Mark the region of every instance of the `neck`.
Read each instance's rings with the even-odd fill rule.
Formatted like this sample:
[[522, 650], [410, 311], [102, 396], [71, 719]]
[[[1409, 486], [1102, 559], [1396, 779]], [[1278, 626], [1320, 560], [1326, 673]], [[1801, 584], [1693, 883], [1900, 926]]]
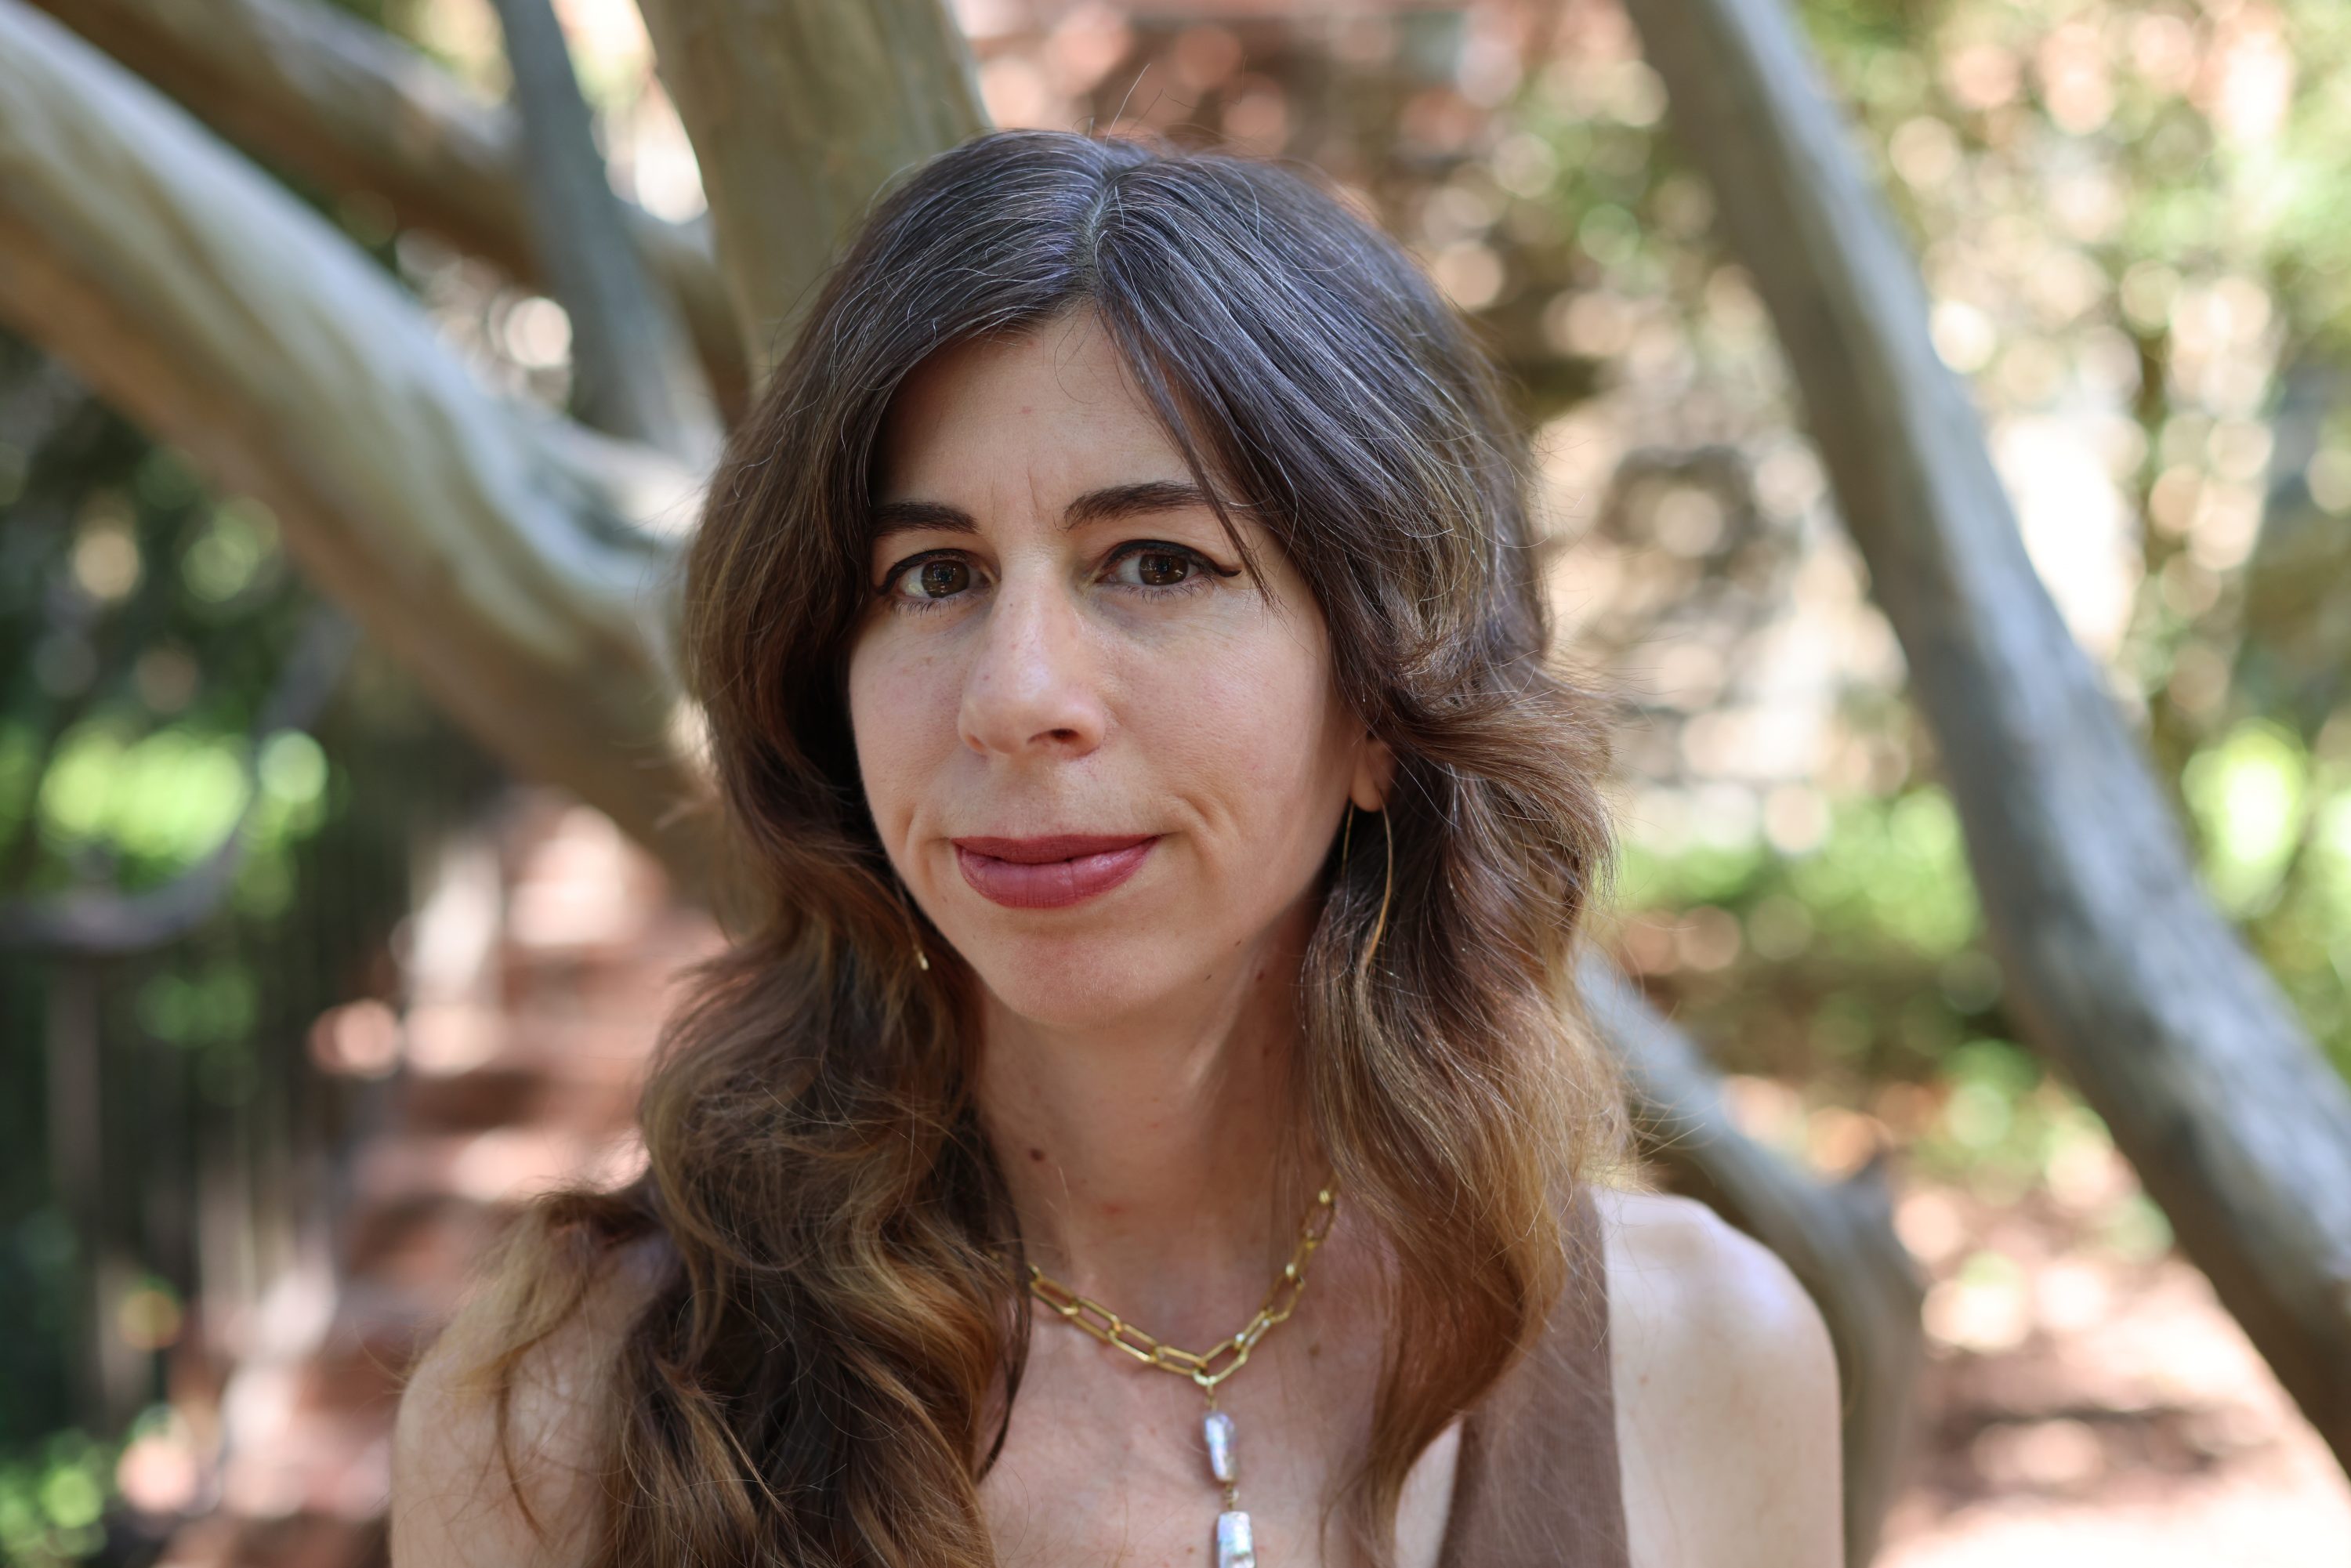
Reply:
[[1030, 1260], [1073, 1291], [1092, 1297], [1163, 1339], [1196, 1349], [1235, 1330], [1255, 1310], [1295, 1242], [1320, 1166], [1306, 1158], [1304, 1196], [1281, 1186], [1285, 1157], [1300, 1152], [1299, 1117], [1292, 1068], [1298, 1035], [1294, 993], [1311, 909], [1302, 906], [1222, 975], [1183, 987], [1164, 1004], [1105, 1028], [1075, 1030], [1041, 1026], [986, 998], [976, 1089], [979, 1113], [1008, 1185]]

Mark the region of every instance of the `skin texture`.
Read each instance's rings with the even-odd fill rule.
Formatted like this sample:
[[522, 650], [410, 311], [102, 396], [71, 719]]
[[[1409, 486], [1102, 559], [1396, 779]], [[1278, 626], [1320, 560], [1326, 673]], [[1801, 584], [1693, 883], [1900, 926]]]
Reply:
[[[1313, 914], [1317, 875], [1348, 801], [1376, 810], [1394, 762], [1338, 700], [1323, 622], [1295, 570], [1244, 512], [1234, 516], [1266, 570], [1252, 583], [1210, 507], [1198, 502], [1071, 520], [1072, 501], [1111, 487], [1190, 480], [1092, 319], [1079, 315], [1023, 337], [942, 353], [902, 389], [886, 431], [876, 497], [886, 516], [918, 525], [876, 541], [868, 580], [914, 609], [877, 598], [852, 645], [849, 701], [869, 807], [908, 894], [983, 982], [977, 1098], [1035, 1258], [1061, 1280], [1175, 1343], [1199, 1349], [1245, 1322], [1290, 1249], [1301, 1215], [1271, 1207], [1276, 1153], [1295, 1121], [1282, 1068], [1293, 1043], [1289, 989]], [[1625, 1492], [1636, 1564], [1813, 1568], [1837, 1562], [1835, 1373], [1818, 1313], [1777, 1260], [1684, 1199], [1604, 1193]], [[1006, 1568], [1116, 1563], [1133, 1568], [1199, 1563], [1218, 1500], [1198, 1452], [1199, 1393], [1047, 1318], [1040, 1322], [1004, 1450], [980, 1493]], [[496, 1486], [486, 1415], [453, 1372], [472, 1333], [464, 1318], [422, 1368], [401, 1413], [393, 1538], [395, 1563], [578, 1563], [600, 1367], [641, 1286], [621, 1270], [580, 1323], [533, 1359], [517, 1420], [528, 1495], [557, 1530], [535, 1542]], [[1243, 1492], [1264, 1562], [1302, 1567], [1350, 1560], [1321, 1521], [1340, 1467], [1368, 1432], [1380, 1338], [1374, 1255], [1343, 1199], [1301, 1305], [1219, 1395], [1238, 1426]], [[954, 837], [1159, 833], [1139, 872], [1112, 891], [1066, 909], [1010, 909], [980, 896], [958, 870]], [[1399, 1568], [1435, 1564], [1450, 1502], [1458, 1427], [1422, 1455], [1398, 1514]]]

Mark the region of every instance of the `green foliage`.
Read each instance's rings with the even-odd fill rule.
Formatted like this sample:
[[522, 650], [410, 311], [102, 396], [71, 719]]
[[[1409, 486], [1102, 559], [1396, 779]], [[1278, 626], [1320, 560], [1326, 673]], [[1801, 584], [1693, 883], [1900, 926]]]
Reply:
[[1829, 831], [1816, 848], [1796, 856], [1776, 854], [1759, 831], [1724, 841], [1697, 841], [1667, 850], [1636, 834], [1627, 838], [1622, 851], [1621, 888], [1629, 907], [1670, 909], [1715, 904], [1741, 915], [1752, 937], [1759, 922], [1767, 931], [1761, 945], [1783, 961], [1818, 945], [1851, 963], [1897, 955], [1938, 960], [1960, 953], [1976, 937], [1980, 924], [1955, 811], [1940, 788], [1921, 785], [1892, 798], [1853, 798], [1834, 804]]
[[106, 1541], [102, 1518], [113, 1491], [112, 1474], [118, 1450], [81, 1431], [69, 1429], [53, 1434], [29, 1455], [13, 1461], [0, 1461], [0, 1556], [16, 1568], [43, 1568], [84, 1561], [97, 1554]]
[[2343, 758], [2314, 750], [2288, 727], [2255, 718], [2243, 723], [2190, 758], [2180, 779], [2207, 884], [2220, 904], [2241, 920], [2256, 951], [2318, 1039], [2347, 1072], [2351, 1072], [2351, 768]]
[[1865, 1101], [1888, 1082], [1936, 1085], [1951, 1117], [1941, 1149], [1986, 1166], [2006, 1156], [2016, 1102], [2039, 1083], [2039, 1070], [2005, 1040], [2013, 1033], [1999, 1010], [1999, 970], [1981, 945], [1980, 920], [1953, 810], [1940, 789], [1918, 785], [1892, 797], [1855, 797], [1834, 803], [1821, 841], [1801, 854], [1778, 852], [1761, 834], [1667, 846], [1636, 831], [1625, 843], [1620, 901], [1632, 920], [1625, 953], [1729, 1071], [1806, 1084], [1822, 1103]]
[[2205, 846], [2204, 871], [2212, 894], [2224, 908], [2241, 918], [2268, 906], [2275, 900], [2302, 836], [2309, 783], [2307, 754], [2296, 737], [2280, 727], [2256, 722], [2241, 727], [2190, 759], [2180, 779], [2183, 792], [2194, 813]]
[[166, 968], [155, 974], [136, 993], [137, 1019], [154, 1039], [185, 1048], [199, 1048], [238, 1039], [253, 1027], [257, 1014], [256, 978], [247, 966], [233, 959], [193, 967], [193, 973]]
[[1819, 851], [1786, 863], [1786, 891], [1806, 909], [1816, 930], [1837, 941], [1888, 941], [1927, 959], [1941, 959], [1959, 952], [1977, 934], [1980, 921], [1955, 811], [1939, 789], [1918, 788], [1891, 800], [1842, 802], [1834, 814], [1832, 830]]
[[187, 544], [180, 558], [181, 575], [192, 600], [214, 612], [233, 608], [247, 593], [269, 586], [278, 558], [275, 517], [256, 502], [248, 499], [225, 503], [214, 508], [204, 525]]
[[2041, 1176], [2064, 1140], [2091, 1132], [2105, 1136], [2094, 1114], [2047, 1083], [2037, 1061], [2013, 1041], [1987, 1037], [1970, 1040], [1950, 1051], [1938, 1065], [1937, 1078], [1944, 1092], [1939, 1113], [1911, 1148], [1923, 1169], [1946, 1179], [2018, 1195]]
[[1729, 842], [1699, 841], [1667, 852], [1657, 849], [1639, 837], [1628, 837], [1621, 846], [1618, 882], [1631, 905], [1676, 907], [1732, 901], [1751, 885], [1766, 865], [1766, 849], [1760, 836], [1741, 837]]
[[[391, 925], [405, 908], [411, 838], [478, 794], [492, 776], [396, 676], [362, 652], [311, 730], [272, 728], [266, 720], [314, 612], [265, 508], [205, 490], [189, 463], [74, 392], [37, 440], [0, 427], [0, 903], [39, 911], [71, 896], [206, 894], [190, 904], [192, 922], [113, 953], [0, 948], [0, 1076], [20, 1092], [0, 1098], [0, 1552], [8, 1562], [67, 1561], [92, 1548], [91, 1498], [103, 1495], [114, 1457], [102, 1440], [122, 1417], [97, 1402], [98, 1336], [128, 1343], [140, 1380], [107, 1379], [109, 1399], [157, 1397], [181, 1312], [234, 1259], [204, 1260], [194, 1196], [255, 1192], [252, 1227], [289, 1212], [272, 1186], [340, 1116], [336, 1086], [318, 1082], [306, 1057], [306, 1030], [322, 1009], [372, 984]], [[97, 1100], [61, 1123], [50, 1113], [53, 1068], [94, 1055]], [[0, 337], [0, 390], [16, 393], [37, 371], [24, 347]], [[235, 870], [223, 893], [188, 877], [225, 855]], [[95, 1172], [75, 1191], [52, 1185], [72, 1168]], [[0, 397], [0, 421], [37, 399]], [[59, 1158], [59, 1140], [83, 1146], [89, 1160]]]
[[110, 721], [92, 721], [78, 727], [57, 741], [56, 755], [41, 784], [37, 810], [38, 829], [52, 852], [68, 856], [96, 846], [159, 881], [177, 873], [217, 848], [242, 814], [249, 794], [241, 738], [177, 724], [130, 739]]

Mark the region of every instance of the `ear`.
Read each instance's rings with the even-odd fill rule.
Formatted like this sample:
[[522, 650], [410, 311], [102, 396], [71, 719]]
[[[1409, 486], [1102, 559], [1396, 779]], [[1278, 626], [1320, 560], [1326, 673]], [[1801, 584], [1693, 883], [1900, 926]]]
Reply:
[[1366, 730], [1358, 748], [1357, 762], [1351, 783], [1349, 798], [1358, 810], [1367, 811], [1383, 810], [1394, 779], [1395, 758], [1391, 747]]

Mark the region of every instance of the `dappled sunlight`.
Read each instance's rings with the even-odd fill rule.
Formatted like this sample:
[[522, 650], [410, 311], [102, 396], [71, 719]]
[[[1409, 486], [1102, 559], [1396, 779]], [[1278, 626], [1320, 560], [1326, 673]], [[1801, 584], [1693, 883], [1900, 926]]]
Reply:
[[2202, 1568], [2215, 1563], [2297, 1568], [2330, 1560], [2351, 1537], [2351, 1485], [2199, 1274], [2167, 1252], [2149, 1255], [2110, 1239], [2095, 1220], [2037, 1200], [2003, 1211], [1944, 1187], [1914, 1188], [1902, 1202], [1904, 1239], [1925, 1251], [1935, 1279], [1927, 1317], [1934, 1356], [1926, 1384], [1917, 1478], [1894, 1508], [1883, 1563], [1899, 1568], [2028, 1568], [2088, 1562]]

